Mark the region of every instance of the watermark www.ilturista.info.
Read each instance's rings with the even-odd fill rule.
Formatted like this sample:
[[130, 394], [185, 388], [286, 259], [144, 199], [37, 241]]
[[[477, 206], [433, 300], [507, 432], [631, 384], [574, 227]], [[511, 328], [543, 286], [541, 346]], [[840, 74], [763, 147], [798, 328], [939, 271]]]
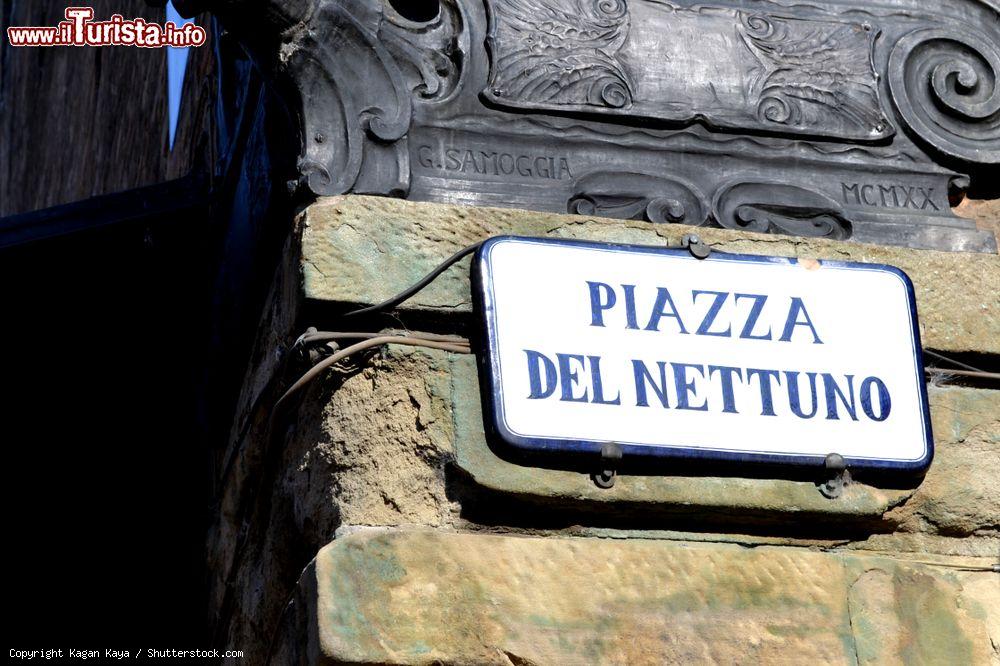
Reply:
[[7, 33], [10, 45], [21, 47], [86, 46], [133, 46], [145, 48], [176, 47], [198, 47], [205, 43], [207, 35], [205, 28], [189, 23], [179, 26], [170, 20], [161, 25], [149, 22], [141, 18], [125, 19], [121, 14], [113, 14], [108, 21], [93, 21], [94, 9], [90, 7], [67, 7], [65, 11], [65, 20], [54, 27], [31, 26], [7, 27]]

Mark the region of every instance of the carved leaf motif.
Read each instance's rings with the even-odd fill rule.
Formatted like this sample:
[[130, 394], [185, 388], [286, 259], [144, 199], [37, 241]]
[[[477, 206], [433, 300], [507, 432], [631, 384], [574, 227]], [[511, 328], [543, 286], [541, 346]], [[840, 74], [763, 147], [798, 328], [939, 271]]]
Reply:
[[876, 76], [870, 58], [874, 30], [868, 25], [787, 19], [761, 14], [741, 14], [740, 37], [756, 63], [749, 71], [748, 96], [761, 122], [801, 127], [839, 124], [841, 131], [866, 133], [872, 136], [884, 135], [889, 124], [880, 109]]
[[540, 103], [621, 108], [632, 103], [632, 93], [627, 73], [615, 56], [628, 35], [629, 17], [626, 0], [494, 0], [490, 5], [493, 21], [489, 41], [493, 58], [489, 93], [496, 98], [510, 98]]
[[839, 20], [786, 18], [763, 13], [751, 13], [728, 7], [684, 6], [662, 0], [486, 0], [490, 21], [490, 84], [483, 95], [498, 105], [511, 108], [618, 115], [675, 122], [703, 122], [713, 128], [736, 128], [848, 138], [859, 141], [884, 139], [895, 133], [882, 110], [872, 55], [876, 31], [870, 25]]

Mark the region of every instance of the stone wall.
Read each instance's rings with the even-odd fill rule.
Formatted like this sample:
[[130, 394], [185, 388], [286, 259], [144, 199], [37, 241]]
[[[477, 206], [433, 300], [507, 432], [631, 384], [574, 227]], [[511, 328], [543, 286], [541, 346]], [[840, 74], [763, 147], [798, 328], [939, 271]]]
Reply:
[[[202, 47], [190, 49], [174, 147], [169, 146], [166, 49], [126, 48], [12, 48], [5, 33], [0, 41], [0, 218], [156, 183], [186, 175], [196, 168], [204, 168], [205, 155], [214, 140], [215, 58], [210, 29], [208, 41]], [[65, 8], [74, 4], [59, 2], [13, 2], [0, 2], [0, 22], [10, 26], [54, 26], [65, 19]], [[95, 0], [77, 5], [93, 7], [95, 20], [107, 20], [113, 13], [162, 25], [166, 19], [165, 9], [140, 0]], [[200, 16], [199, 25], [210, 26], [208, 16]]]
[[[322, 329], [399, 328], [469, 335], [472, 329], [467, 261], [454, 268], [391, 316], [347, 325], [339, 317], [351, 305], [375, 303], [410, 285], [457, 248], [491, 235], [513, 233], [656, 245], [673, 245], [692, 228], [504, 210], [473, 209], [360, 197], [324, 199], [303, 211], [277, 276], [254, 367], [250, 369], [220, 488], [221, 508], [211, 541], [215, 604], [222, 642], [245, 649], [254, 663], [547, 664], [720, 662], [725, 663], [1000, 663], [1000, 390], [940, 383], [929, 388], [937, 457], [918, 488], [880, 487], [861, 476], [835, 501], [821, 495], [814, 482], [754, 478], [622, 475], [612, 489], [601, 490], [584, 473], [524, 467], [498, 458], [486, 444], [473, 356], [392, 346], [348, 361], [314, 382], [290, 414], [270, 410], [280, 392], [304, 370], [288, 347], [307, 325]], [[720, 251], [889, 263], [904, 268], [916, 284], [924, 347], [995, 366], [1000, 352], [1000, 261], [996, 256], [938, 253], [702, 229], [700, 236]]]

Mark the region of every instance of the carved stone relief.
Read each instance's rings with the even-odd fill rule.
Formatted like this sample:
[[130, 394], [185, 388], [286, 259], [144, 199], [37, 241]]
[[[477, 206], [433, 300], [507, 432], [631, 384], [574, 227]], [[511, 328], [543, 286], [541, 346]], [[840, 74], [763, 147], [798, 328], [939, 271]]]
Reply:
[[685, 122], [700, 119], [715, 127], [800, 133], [860, 140], [882, 139], [894, 133], [881, 109], [872, 53], [877, 32], [870, 24], [823, 20], [807, 20], [727, 9], [684, 8], [653, 2], [615, 0], [572, 2], [561, 0], [488, 0], [492, 22], [487, 43], [491, 58], [490, 81], [484, 95], [499, 106], [556, 111], [570, 110]]
[[977, 164], [1000, 164], [1000, 42], [995, 34], [988, 38], [971, 32], [948, 29], [927, 28], [914, 31], [904, 36], [893, 48], [889, 61], [889, 80], [894, 102], [907, 125], [918, 139], [949, 156]]
[[[440, 0], [438, 15], [428, 22], [406, 19], [404, 0], [301, 0], [304, 10], [273, 28], [281, 49], [270, 61], [278, 80], [291, 83], [302, 120], [301, 184], [314, 194], [373, 193], [414, 199], [580, 213], [667, 223], [706, 224], [756, 231], [970, 251], [996, 251], [995, 238], [952, 213], [949, 199], [968, 186], [996, 197], [1000, 172], [1000, 8], [991, 0], [835, 0], [823, 3], [769, 0]], [[224, 14], [242, 3], [226, 0], [215, 8]]]
[[676, 180], [645, 174], [614, 172], [595, 172], [575, 181], [576, 190], [569, 203], [569, 212], [622, 219], [638, 219], [661, 223], [680, 223], [698, 226], [704, 225], [708, 221], [709, 207], [704, 195], [693, 185]]
[[404, 196], [410, 187], [409, 153], [406, 138], [413, 121], [413, 102], [447, 99], [457, 88], [468, 47], [459, 10], [451, 4], [430, 24], [414, 24], [395, 14], [386, 15], [380, 3], [358, 0], [319, 3], [307, 27], [282, 53], [283, 67], [296, 87], [301, 99], [304, 150], [298, 168], [313, 193], [327, 195], [355, 192]]

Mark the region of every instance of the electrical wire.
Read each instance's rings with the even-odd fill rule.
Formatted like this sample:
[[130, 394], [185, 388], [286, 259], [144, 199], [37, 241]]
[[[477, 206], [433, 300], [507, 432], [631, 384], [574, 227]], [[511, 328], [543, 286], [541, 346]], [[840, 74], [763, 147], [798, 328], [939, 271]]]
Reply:
[[468, 344], [468, 340], [459, 336], [428, 333], [421, 332], [389, 330], [381, 332], [336, 332], [318, 331], [308, 332], [299, 337], [293, 348], [305, 344], [334, 341], [345, 339], [370, 339], [390, 335], [416, 338], [424, 340], [443, 342], [452, 342], [458, 344]]
[[933, 367], [925, 368], [927, 373], [938, 375], [952, 375], [960, 377], [964, 377], [988, 379], [1000, 381], [1000, 373], [995, 373], [976, 370], [968, 370], [946, 369]]
[[[356, 332], [336, 332], [318, 331], [311, 329], [299, 337], [292, 345], [288, 352], [293, 352], [304, 345], [342, 340], [359, 340], [372, 339], [389, 335], [417, 338], [423, 340], [455, 343], [459, 345], [468, 345], [468, 341], [462, 337], [410, 331]], [[230, 475], [238, 449], [234, 447], [228, 456], [216, 481], [221, 484], [225, 484]], [[258, 396], [248, 410], [248, 414], [257, 413], [266, 397], [270, 392], [265, 389]], [[236, 442], [243, 441], [254, 423], [253, 418], [248, 418], [236, 438]]]
[[[392, 335], [378, 334], [373, 337], [369, 338], [340, 350], [325, 358], [313, 366], [304, 374], [274, 403], [272, 416], [277, 414], [286, 401], [298, 392], [326, 369], [338, 362], [352, 355], [364, 350], [388, 344], [418, 347], [424, 347], [459, 353], [471, 353], [471, 347], [468, 340], [456, 337], [446, 340], [437, 340], [418, 337], [411, 335]], [[323, 335], [339, 335], [331, 333]]]
[[933, 350], [924, 349], [923, 353], [927, 355], [932, 356], [940, 360], [947, 362], [965, 369], [965, 370], [977, 372], [983, 372], [980, 368], [958, 361]]
[[[301, 345], [334, 342], [341, 340], [361, 340], [342, 349], [334, 349], [334, 353], [315, 364], [284, 392], [274, 404], [271, 412], [267, 429], [270, 438], [274, 432], [274, 422], [283, 406], [294, 396], [325, 370], [354, 354], [377, 347], [389, 344], [437, 349], [457, 353], [472, 353], [471, 346], [467, 339], [456, 336], [440, 335], [428, 333], [383, 331], [378, 333], [368, 332], [332, 332], [310, 331], [296, 339], [293, 349]], [[347, 312], [344, 316], [359, 316], [391, 309], [406, 301], [425, 288], [446, 270], [481, 247], [481, 240], [458, 251], [441, 263], [414, 285], [392, 297], [377, 304]], [[1000, 373], [988, 373], [974, 367], [929, 350], [924, 350], [926, 354], [964, 368], [964, 371], [927, 368], [927, 372], [994, 379], [1000, 379]], [[246, 534], [241, 533], [236, 551], [241, 554], [245, 546]], [[1000, 571], [1000, 564], [988, 568], [960, 567], [970, 570]], [[253, 496], [259, 496], [259, 486]]]
[[[419, 281], [404, 291], [386, 300], [374, 305], [347, 312], [342, 316], [358, 316], [390, 309], [404, 302], [426, 287], [443, 272], [466, 256], [475, 252], [486, 241], [479, 241], [460, 250], [444, 261]], [[684, 249], [688, 245], [682, 244], [663, 247], [663, 249], [671, 250]]]
[[957, 360], [933, 350], [924, 349], [923, 353], [944, 362], [949, 363], [964, 369], [953, 369], [934, 367], [928, 367], [924, 370], [929, 374], [939, 376], [950, 376], [982, 379], [1000, 381], [1000, 373], [990, 372], [985, 371], [979, 368]]
[[[265, 431], [267, 444], [264, 453], [264, 457], [272, 457], [278, 449], [272, 442], [276, 432], [275, 425], [287, 401], [328, 368], [340, 361], [361, 351], [388, 344], [430, 348], [459, 353], [471, 353], [471, 347], [468, 340], [461, 337], [409, 332], [404, 335], [362, 332], [323, 332], [315, 331], [301, 335], [293, 346], [318, 342], [326, 342], [344, 339], [361, 339], [361, 341], [335, 352], [314, 365], [293, 384], [273, 405]], [[237, 569], [235, 563], [245, 551], [249, 536], [249, 523], [244, 521], [237, 536], [234, 561], [227, 582], [227, 598], [230, 591], [232, 577]], [[248, 505], [254, 507], [266, 484], [265, 475], [261, 475], [257, 480]], [[264, 463], [264, 470], [273, 469], [272, 465]]]
[[483, 240], [468, 246], [457, 252], [440, 264], [423, 278], [406, 290], [378, 304], [348, 312], [343, 316], [358, 316], [390, 309], [404, 302], [423, 289], [447, 269], [465, 257], [474, 252], [482, 245]]

